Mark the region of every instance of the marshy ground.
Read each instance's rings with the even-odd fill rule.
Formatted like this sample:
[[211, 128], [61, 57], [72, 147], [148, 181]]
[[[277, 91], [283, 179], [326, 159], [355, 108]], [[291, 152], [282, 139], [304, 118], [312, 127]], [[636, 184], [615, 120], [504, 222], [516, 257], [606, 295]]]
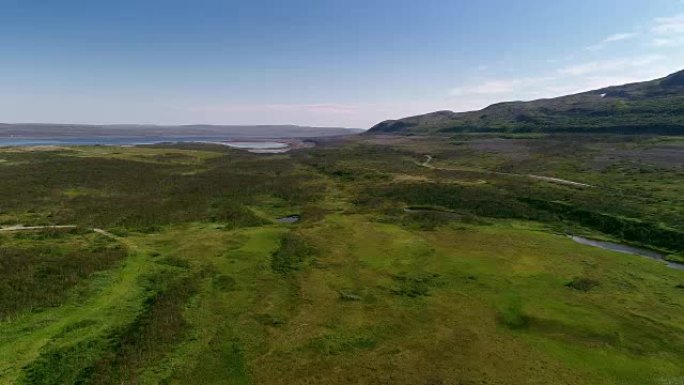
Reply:
[[[684, 272], [671, 269], [661, 262], [575, 243], [566, 233], [654, 249], [676, 261], [684, 250], [684, 141], [680, 138], [620, 136], [465, 135], [452, 137], [355, 137], [322, 141], [316, 147], [283, 154], [252, 154], [223, 146], [195, 144], [134, 147], [54, 147], [0, 149], [0, 226], [77, 225], [69, 228], [0, 233], [0, 384], [551, 384], [684, 384]], [[591, 184], [591, 188], [516, 175], [536, 175]], [[112, 237], [91, 231], [103, 228]], [[299, 221], [278, 221], [296, 215]], [[425, 168], [426, 153], [433, 156]]]

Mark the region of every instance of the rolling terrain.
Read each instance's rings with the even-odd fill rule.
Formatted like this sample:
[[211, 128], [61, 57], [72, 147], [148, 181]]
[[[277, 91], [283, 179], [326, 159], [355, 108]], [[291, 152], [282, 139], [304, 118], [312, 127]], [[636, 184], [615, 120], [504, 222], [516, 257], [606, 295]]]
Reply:
[[684, 70], [663, 78], [645, 82], [610, 87], [563, 97], [523, 102], [518, 101], [495, 104], [479, 111], [457, 113], [450, 111], [442, 111], [396, 120], [388, 120], [373, 127], [369, 132], [377, 134], [387, 133], [404, 135], [409, 134], [442, 134], [470, 132], [549, 132], [643, 134], [684, 135]]
[[321, 141], [318, 146], [280, 154], [255, 154], [212, 144], [164, 144], [144, 146], [13, 147], [0, 149], [0, 244], [0, 384], [519, 384], [648, 385], [679, 384], [684, 378], [684, 272], [655, 259], [603, 249], [575, 241], [569, 235], [645, 248], [674, 262], [684, 260], [684, 142], [681, 137], [480, 134], [450, 136], [355, 136]]

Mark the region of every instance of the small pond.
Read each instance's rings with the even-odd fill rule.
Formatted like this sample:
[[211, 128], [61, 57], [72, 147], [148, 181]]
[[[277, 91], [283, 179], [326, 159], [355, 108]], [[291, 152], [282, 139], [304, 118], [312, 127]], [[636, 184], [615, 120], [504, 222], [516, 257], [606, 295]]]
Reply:
[[266, 141], [264, 142], [258, 141], [246, 142], [239, 142], [236, 141], [232, 142], [221, 142], [221, 144], [234, 148], [240, 149], [244, 149], [254, 153], [280, 153], [287, 152], [290, 148], [289, 144], [280, 142], [270, 142]]
[[298, 222], [301, 218], [300, 216], [296, 215], [293, 215], [289, 216], [276, 219], [277, 222], [281, 223], [290, 224]]

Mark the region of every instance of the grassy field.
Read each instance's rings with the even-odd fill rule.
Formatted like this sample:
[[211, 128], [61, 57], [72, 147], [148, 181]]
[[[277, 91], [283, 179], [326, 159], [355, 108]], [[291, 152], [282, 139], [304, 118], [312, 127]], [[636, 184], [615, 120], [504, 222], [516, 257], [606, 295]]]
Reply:
[[[259, 155], [208, 145], [0, 149], [0, 225], [79, 225], [75, 230], [0, 232], [0, 384], [580, 384], [684, 384], [684, 273], [657, 261], [574, 243], [566, 233], [648, 247], [674, 257], [684, 253], [684, 162], [684, 141], [678, 138], [628, 137], [462, 135], [451, 138], [401, 137], [361, 137], [321, 142], [317, 147], [281, 155]], [[535, 179], [528, 175], [555, 177], [593, 185], [587, 188]], [[278, 217], [301, 215], [295, 224], [278, 223]], [[116, 234], [115, 239], [91, 231], [96, 226]], [[432, 168], [424, 167], [425, 155], [433, 155]]]

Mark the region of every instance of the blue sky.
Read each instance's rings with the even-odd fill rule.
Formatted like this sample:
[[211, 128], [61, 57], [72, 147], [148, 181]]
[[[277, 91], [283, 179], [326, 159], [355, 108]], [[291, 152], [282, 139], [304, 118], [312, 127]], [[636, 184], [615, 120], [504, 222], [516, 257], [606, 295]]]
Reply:
[[173, 0], [61, 1], [0, 0], [0, 121], [7, 122], [210, 124], [292, 124], [367, 127], [381, 120], [443, 109], [460, 111], [480, 108], [498, 101], [550, 97], [614, 84], [652, 79], [684, 68], [684, 0], [493, 0], [471, 1], [449, 0], [254, 0], [250, 1], [212, 0], [177, 1]]

